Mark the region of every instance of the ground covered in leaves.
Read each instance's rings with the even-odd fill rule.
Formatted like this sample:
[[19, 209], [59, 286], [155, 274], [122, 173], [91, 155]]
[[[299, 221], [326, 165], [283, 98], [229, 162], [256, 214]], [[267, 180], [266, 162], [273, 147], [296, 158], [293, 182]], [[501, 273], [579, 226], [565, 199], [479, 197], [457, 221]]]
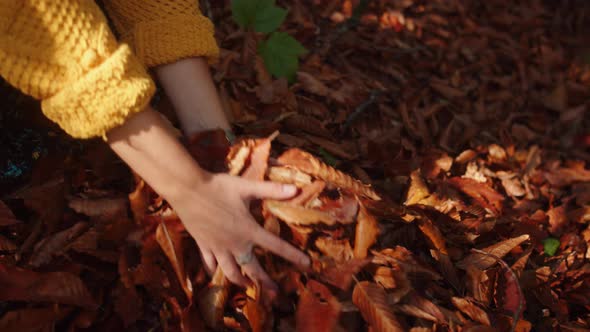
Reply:
[[[251, 206], [259, 222], [307, 252], [313, 260], [313, 270], [303, 273], [268, 253], [257, 251], [258, 258], [282, 290], [273, 306], [267, 306], [260, 288], [242, 290], [230, 285], [219, 270], [211, 279], [203, 270], [195, 245], [167, 204], [127, 170], [101, 142], [74, 142], [39, 118], [38, 105], [4, 87], [2, 122], [2, 200], [0, 204], [0, 331], [198, 331], [202, 330], [259, 331], [588, 331], [590, 327], [590, 140], [588, 108], [590, 97], [590, 6], [584, 1], [527, 1], [294, 0], [277, 2], [290, 10], [283, 28], [308, 48], [293, 84], [270, 77], [256, 51], [260, 36], [240, 30], [232, 20], [228, 1], [204, 3], [204, 12], [214, 19], [222, 55], [214, 73], [226, 109], [240, 138], [230, 149], [215, 132], [193, 138], [187, 145], [205, 167], [245, 177], [295, 183], [301, 194], [287, 202], [265, 201]], [[167, 101], [156, 99], [155, 106], [174, 119]]]

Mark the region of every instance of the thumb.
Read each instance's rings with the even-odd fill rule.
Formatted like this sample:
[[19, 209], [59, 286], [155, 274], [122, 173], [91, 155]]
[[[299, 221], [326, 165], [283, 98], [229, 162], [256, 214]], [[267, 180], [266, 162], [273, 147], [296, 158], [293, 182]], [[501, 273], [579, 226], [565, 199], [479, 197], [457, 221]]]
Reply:
[[297, 187], [293, 185], [288, 184], [284, 184], [267, 181], [245, 181], [243, 184], [243, 192], [248, 199], [274, 199], [278, 200], [287, 199], [293, 197], [297, 192]]

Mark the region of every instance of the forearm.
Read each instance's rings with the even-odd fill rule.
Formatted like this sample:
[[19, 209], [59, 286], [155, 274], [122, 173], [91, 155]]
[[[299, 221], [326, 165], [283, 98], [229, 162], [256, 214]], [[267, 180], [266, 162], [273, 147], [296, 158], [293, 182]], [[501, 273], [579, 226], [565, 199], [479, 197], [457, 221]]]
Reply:
[[186, 58], [173, 63], [156, 67], [155, 72], [165, 91], [174, 106], [183, 130], [186, 135], [190, 135], [208, 129], [218, 129], [228, 130], [231, 128], [224, 112], [215, 86], [212, 80], [207, 62], [204, 58]]
[[112, 130], [107, 133], [108, 144], [123, 160], [162, 196], [169, 200], [175, 200], [190, 187], [207, 180], [207, 173], [203, 171], [175, 137], [159, 114], [149, 107], [144, 111], [132, 117], [123, 125]]

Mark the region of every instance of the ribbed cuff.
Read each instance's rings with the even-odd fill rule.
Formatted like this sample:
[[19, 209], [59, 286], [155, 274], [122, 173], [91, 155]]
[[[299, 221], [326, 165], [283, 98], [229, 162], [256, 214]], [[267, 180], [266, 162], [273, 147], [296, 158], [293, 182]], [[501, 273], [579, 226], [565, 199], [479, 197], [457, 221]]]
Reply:
[[209, 63], [215, 63], [219, 56], [219, 50], [214, 35], [214, 26], [204, 15], [188, 15], [184, 14], [166, 18], [166, 20], [159, 20], [140, 22], [135, 25], [132, 38], [136, 54], [145, 65], [149, 67], [171, 63], [183, 58], [202, 56], [208, 58]]
[[62, 89], [58, 93], [42, 102], [43, 113], [49, 118], [57, 123], [70, 135], [77, 138], [88, 138], [100, 136], [104, 137], [107, 131], [124, 123], [127, 118], [143, 109], [149, 102], [155, 91], [155, 86], [145, 69], [134, 55], [128, 45], [122, 44], [110, 57], [76, 81]]

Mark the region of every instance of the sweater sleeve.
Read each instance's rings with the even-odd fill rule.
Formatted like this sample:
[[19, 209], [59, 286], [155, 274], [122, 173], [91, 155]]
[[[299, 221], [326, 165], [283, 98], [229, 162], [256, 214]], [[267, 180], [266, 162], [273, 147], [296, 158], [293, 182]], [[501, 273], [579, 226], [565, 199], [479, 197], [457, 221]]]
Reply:
[[214, 28], [210, 20], [201, 14], [197, 0], [102, 0], [106, 11], [121, 39], [131, 45], [135, 53], [146, 66], [151, 67], [176, 61], [183, 58], [202, 56], [208, 58], [210, 64], [218, 59], [219, 51], [214, 36]]
[[0, 74], [5, 80], [25, 93], [41, 100], [41, 107], [46, 116], [57, 123], [69, 134], [78, 138], [104, 136], [107, 131], [123, 123], [131, 115], [142, 110], [149, 101], [155, 90], [154, 84], [141, 63], [133, 54], [129, 46], [117, 43], [100, 8], [92, 1], [82, 0], [0, 0]]

